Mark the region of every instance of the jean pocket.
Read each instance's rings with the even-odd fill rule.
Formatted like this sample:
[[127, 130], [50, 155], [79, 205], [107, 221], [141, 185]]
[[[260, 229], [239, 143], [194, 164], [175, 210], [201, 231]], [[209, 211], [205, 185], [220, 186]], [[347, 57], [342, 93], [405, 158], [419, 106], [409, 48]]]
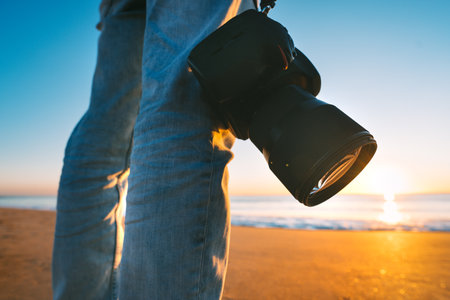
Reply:
[[113, 0], [102, 0], [100, 4], [99, 10], [100, 14], [100, 21], [97, 23], [96, 28], [101, 31], [103, 26], [103, 22], [105, 18], [109, 13], [111, 9]]

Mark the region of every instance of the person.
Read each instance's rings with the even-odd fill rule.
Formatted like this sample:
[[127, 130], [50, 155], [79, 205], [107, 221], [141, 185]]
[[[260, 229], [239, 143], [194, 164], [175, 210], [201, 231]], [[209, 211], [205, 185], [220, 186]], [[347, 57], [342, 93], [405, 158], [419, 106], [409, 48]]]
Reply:
[[[230, 227], [229, 202], [227, 192], [227, 164], [232, 158], [231, 147], [235, 139], [229, 131], [222, 128], [201, 95], [201, 88], [187, 65], [187, 58], [193, 47], [222, 24], [241, 11], [255, 7], [251, 0], [199, 1], [139, 0], [103, 0], [100, 7], [101, 16], [97, 63], [94, 75], [89, 108], [73, 131], [67, 144], [58, 193], [57, 212], [52, 266], [54, 299], [210, 299], [220, 299], [223, 290], [228, 254]], [[125, 199], [127, 204], [125, 234], [123, 222]]]

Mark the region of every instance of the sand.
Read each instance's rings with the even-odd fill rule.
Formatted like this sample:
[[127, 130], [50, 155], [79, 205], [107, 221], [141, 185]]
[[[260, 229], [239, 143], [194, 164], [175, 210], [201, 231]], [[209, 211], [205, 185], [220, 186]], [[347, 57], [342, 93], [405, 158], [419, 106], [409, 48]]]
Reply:
[[[224, 299], [450, 299], [450, 233], [383, 232], [315, 231], [232, 227], [232, 235], [229, 266], [224, 294]], [[51, 258], [52, 240], [55, 212], [8, 209], [0, 209], [0, 299], [51, 299]]]

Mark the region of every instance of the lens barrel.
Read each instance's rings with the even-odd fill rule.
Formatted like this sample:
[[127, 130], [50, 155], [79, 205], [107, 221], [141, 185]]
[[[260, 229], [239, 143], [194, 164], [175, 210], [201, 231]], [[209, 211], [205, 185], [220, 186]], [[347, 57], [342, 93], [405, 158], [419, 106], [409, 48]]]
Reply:
[[[367, 164], [375, 153], [377, 146], [375, 141], [370, 133], [334, 106], [319, 100], [298, 86], [288, 85], [273, 93], [261, 108], [254, 113], [250, 129], [250, 139], [258, 148], [262, 152], [272, 171], [280, 180], [296, 199], [308, 206], [314, 206], [328, 199], [343, 188], [358, 175]], [[314, 189], [322, 178], [331, 170], [339, 168], [336, 164], [340, 162], [347, 156], [355, 153], [358, 152], [353, 159], [352, 164], [333, 177], [333, 184], [322, 189]]]

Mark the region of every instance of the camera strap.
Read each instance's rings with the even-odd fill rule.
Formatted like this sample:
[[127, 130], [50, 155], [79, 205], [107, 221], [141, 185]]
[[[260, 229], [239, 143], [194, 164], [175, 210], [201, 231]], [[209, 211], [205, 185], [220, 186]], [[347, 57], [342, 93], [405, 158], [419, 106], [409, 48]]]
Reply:
[[276, 0], [261, 0], [260, 7], [261, 8], [261, 12], [267, 15], [272, 8], [274, 8]]

